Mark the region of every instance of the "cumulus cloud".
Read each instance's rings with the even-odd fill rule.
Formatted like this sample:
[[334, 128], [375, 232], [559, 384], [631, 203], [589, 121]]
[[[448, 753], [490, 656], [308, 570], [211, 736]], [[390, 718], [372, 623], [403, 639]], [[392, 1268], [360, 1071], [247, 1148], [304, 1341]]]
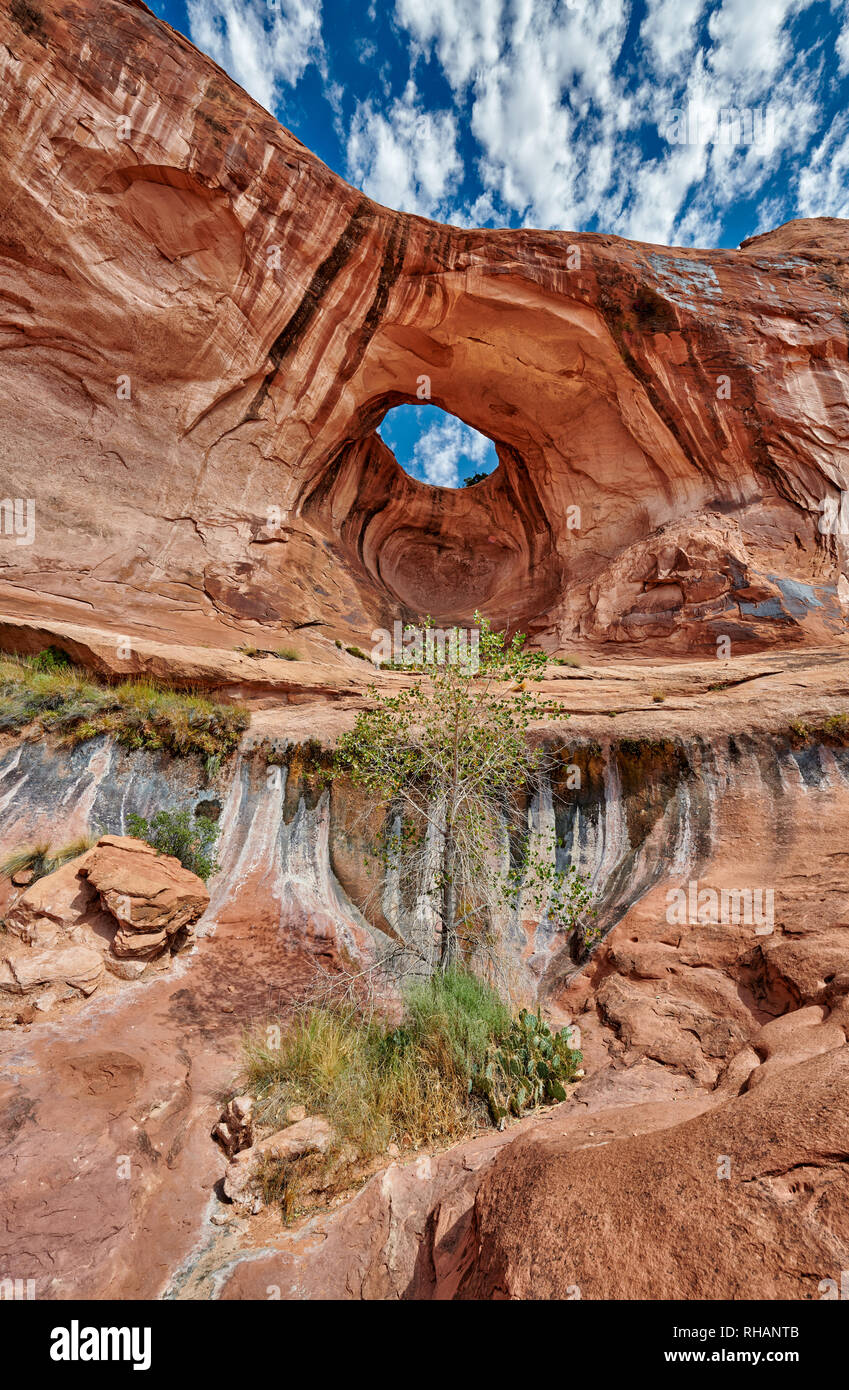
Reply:
[[673, 69], [694, 46], [695, 28], [707, 0], [648, 0], [647, 13], [641, 27], [641, 37], [659, 69], [666, 71]]
[[295, 86], [311, 61], [322, 61], [321, 0], [186, 0], [191, 38], [270, 112], [280, 100], [282, 86]]
[[591, 219], [610, 181], [616, 132], [627, 117], [628, 102], [613, 75], [627, 27], [627, 8], [623, 0], [599, 0], [593, 4], [563, 8], [546, 0], [529, 0], [515, 10], [503, 32], [501, 53], [498, 62], [480, 66], [474, 85], [470, 127], [482, 150], [479, 172], [483, 185], [522, 221], [545, 227], [576, 227]]
[[[774, 175], [782, 172], [789, 197], [804, 165], [804, 153], [823, 126], [823, 53], [815, 43], [808, 52], [795, 43], [791, 25], [817, 1], [813, 0], [648, 0], [637, 43], [628, 42], [633, 12], [632, 0], [497, 0], [484, 7], [472, 0], [396, 0], [395, 22], [409, 34], [412, 65], [422, 56], [437, 60], [479, 150], [476, 167], [482, 192], [471, 196], [455, 220], [467, 222], [476, 204], [490, 215], [501, 210], [513, 224], [581, 230], [590, 227], [651, 241], [708, 244], [721, 235], [723, 219], [735, 200], [758, 200], [765, 207]], [[706, 113], [705, 129], [697, 138], [668, 139], [671, 123], [686, 113], [693, 102]], [[849, 66], [849, 25], [829, 61]], [[722, 120], [733, 133], [735, 111], [739, 116], [736, 138], [719, 139]], [[837, 190], [819, 183], [833, 205]]]
[[754, 78], [758, 83], [776, 72], [786, 60], [791, 40], [786, 27], [789, 16], [807, 7], [811, 0], [761, 0], [755, 5], [749, 0], [724, 0], [719, 8], [711, 14], [708, 27], [714, 43], [711, 52], [711, 66], [715, 72], [732, 78], [737, 85], [749, 85], [755, 90]]
[[384, 109], [377, 109], [371, 100], [358, 103], [351, 124], [346, 153], [349, 175], [356, 184], [377, 201], [399, 210], [429, 217], [439, 216], [444, 210], [444, 203], [458, 183], [463, 167], [457, 148], [457, 124], [452, 112], [425, 110], [419, 100], [413, 80], [407, 83], [403, 96], [394, 100]]
[[434, 52], [454, 90], [461, 91], [475, 73], [499, 60], [502, 30], [506, 9], [505, 0], [450, 0], [396, 0], [396, 16], [398, 23], [410, 33], [414, 40], [413, 61], [421, 53]]
[[798, 211], [805, 216], [831, 216], [849, 218], [849, 117], [845, 116], [836, 121], [824, 139], [812, 152], [799, 178]]

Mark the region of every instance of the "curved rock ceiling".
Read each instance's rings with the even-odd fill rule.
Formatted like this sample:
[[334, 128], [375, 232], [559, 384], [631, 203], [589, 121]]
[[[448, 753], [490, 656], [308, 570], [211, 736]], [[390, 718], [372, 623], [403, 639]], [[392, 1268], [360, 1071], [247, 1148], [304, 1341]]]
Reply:
[[[822, 522], [849, 484], [848, 223], [831, 219], [795, 222], [732, 250], [674, 250], [591, 234], [461, 230], [383, 209], [337, 178], [215, 66], [133, 0], [60, 0], [48, 13], [20, 7], [0, 17], [8, 55], [0, 145], [3, 462], [9, 496], [34, 499], [38, 526], [32, 546], [1, 545], [0, 604], [10, 614], [80, 618], [129, 631], [218, 642], [226, 629], [283, 631], [307, 623], [356, 638], [398, 616], [464, 620], [479, 606], [493, 619], [527, 627], [548, 647], [612, 640], [644, 650], [710, 649], [722, 633], [746, 647], [839, 639], [849, 610], [846, 540]], [[407, 477], [375, 430], [389, 407], [426, 398], [495, 440], [501, 464], [483, 484], [458, 491], [434, 489]]]

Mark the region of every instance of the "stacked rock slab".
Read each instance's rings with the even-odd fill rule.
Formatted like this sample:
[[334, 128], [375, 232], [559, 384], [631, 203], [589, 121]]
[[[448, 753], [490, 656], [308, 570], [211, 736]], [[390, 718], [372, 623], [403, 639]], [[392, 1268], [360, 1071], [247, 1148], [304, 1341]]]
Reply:
[[181, 949], [194, 941], [192, 925], [201, 915], [209, 901], [209, 893], [198, 876], [185, 869], [177, 858], [159, 854], [149, 846], [129, 837], [104, 836], [79, 869], [98, 894], [101, 903], [120, 924], [110, 947], [118, 958], [152, 959], [168, 948]]
[[0, 950], [0, 1015], [15, 1014], [16, 998], [27, 996], [41, 1009], [96, 991], [106, 973], [124, 980], [138, 979], [151, 960], [187, 948], [194, 940], [193, 926], [210, 901], [204, 882], [171, 856], [162, 855], [143, 842], [126, 837], [103, 836], [92, 849], [35, 882], [15, 899], [5, 917], [6, 943]]

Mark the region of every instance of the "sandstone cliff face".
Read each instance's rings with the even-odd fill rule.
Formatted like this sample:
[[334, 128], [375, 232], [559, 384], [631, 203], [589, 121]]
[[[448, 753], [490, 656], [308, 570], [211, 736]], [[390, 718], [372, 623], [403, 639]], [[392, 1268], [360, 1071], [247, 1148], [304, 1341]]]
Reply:
[[[363, 677], [333, 643], [404, 615], [466, 620], [478, 605], [496, 622], [528, 627], [546, 647], [613, 642], [644, 653], [710, 653], [724, 634], [735, 650], [843, 641], [848, 590], [840, 497], [849, 484], [846, 222], [796, 222], [730, 251], [682, 251], [572, 233], [461, 231], [382, 209], [339, 180], [200, 54], [135, 0], [11, 0], [0, 16], [0, 412], [0, 456], [8, 497], [36, 504], [33, 536], [9, 534], [9, 507], [0, 510], [0, 636], [33, 650], [53, 634], [112, 675], [124, 670], [108, 635], [131, 634], [140, 669], [239, 689], [249, 658], [211, 651], [247, 640], [264, 649], [297, 630], [307, 656], [296, 674], [269, 658], [252, 682], [281, 707], [256, 712], [251, 738], [331, 737], [355, 709]], [[379, 1175], [352, 1204], [264, 1254], [216, 1245], [208, 1204], [223, 1161], [208, 1137], [247, 1022], [283, 1008], [342, 959], [367, 967], [392, 937], [391, 902], [364, 874], [356, 811], [288, 765], [278, 786], [247, 745], [212, 789], [191, 768], [96, 740], [64, 754], [25, 741], [0, 752], [0, 842], [124, 827], [125, 811], [219, 801], [222, 865], [194, 954], [98, 1008], [97, 996], [47, 1026], [3, 1031], [0, 1112], [6, 1258], [44, 1296], [150, 1295], [192, 1288], [199, 1244], [207, 1243], [208, 1294], [243, 1298], [278, 1283], [284, 1296], [551, 1296], [579, 1284], [586, 1296], [809, 1295], [846, 1266], [844, 1095], [848, 1017], [844, 830], [849, 786], [846, 750], [787, 738], [789, 716], [839, 714], [848, 690], [833, 652], [805, 677], [801, 654], [711, 670], [665, 664], [658, 711], [654, 675], [559, 670], [556, 696], [576, 712], [580, 793], [558, 803], [556, 777], [529, 811], [557, 831], [598, 892], [607, 939], [583, 975], [559, 936], [518, 914], [503, 931], [524, 983], [581, 1030], [588, 1078], [514, 1153], [509, 1132]], [[374, 430], [392, 404], [419, 399], [424, 377], [435, 402], [495, 439], [501, 466], [475, 488], [450, 493], [409, 480]], [[665, 893], [693, 878], [721, 889], [760, 882], [776, 892], [775, 927], [670, 923]], [[680, 1220], [695, 1260], [709, 1209], [711, 1280], [692, 1262], [669, 1274]], [[742, 1230], [752, 1263], [767, 1243], [781, 1259], [743, 1284], [732, 1240]], [[731, 1156], [733, 1183], [716, 1189], [716, 1154]], [[640, 1242], [620, 1257], [639, 1205]], [[130, 1154], [131, 1180], [115, 1182], [116, 1158]]]
[[[460, 230], [382, 209], [342, 182], [203, 56], [135, 0], [59, 0], [48, 8], [13, 0], [0, 17], [4, 117], [0, 126], [1, 460], [9, 496], [35, 501], [34, 543], [3, 536], [0, 606], [28, 618], [89, 618], [116, 632], [236, 646], [238, 632], [270, 639], [299, 627], [332, 656], [332, 636], [363, 635], [397, 615], [466, 619], [478, 604], [494, 619], [528, 626], [548, 646], [609, 639], [645, 650], [711, 648], [723, 633], [741, 650], [776, 641], [832, 642], [845, 630], [846, 538], [829, 533], [849, 478], [846, 223], [832, 220], [792, 223], [730, 252], [669, 249], [588, 234]], [[374, 431], [389, 406], [421, 398], [424, 377], [432, 400], [496, 440], [501, 466], [484, 482], [456, 493], [410, 480]]]

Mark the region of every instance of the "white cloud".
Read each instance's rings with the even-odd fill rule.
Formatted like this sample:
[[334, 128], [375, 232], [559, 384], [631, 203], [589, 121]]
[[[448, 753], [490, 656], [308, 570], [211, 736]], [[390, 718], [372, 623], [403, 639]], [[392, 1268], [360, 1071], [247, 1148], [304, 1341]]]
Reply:
[[295, 86], [311, 61], [321, 62], [323, 53], [321, 30], [321, 0], [186, 0], [191, 38], [269, 111], [273, 111], [282, 86]]
[[490, 191], [486, 190], [464, 207], [451, 209], [445, 220], [453, 225], [470, 229], [506, 227], [510, 226], [510, 218], [497, 205]]
[[455, 417], [448, 416], [422, 433], [415, 444], [410, 472], [434, 486], [457, 488], [461, 485], [460, 464], [464, 459], [478, 467], [476, 471], [488, 471], [493, 462], [491, 441]]
[[793, 13], [807, 7], [812, 0], [756, 0], [723, 0], [722, 5], [711, 15], [708, 28], [714, 43], [710, 57], [713, 72], [733, 79], [738, 88], [748, 86], [752, 91], [784, 64], [789, 50], [789, 36], [785, 23]]
[[616, 135], [628, 105], [613, 71], [628, 26], [625, 0], [602, 0], [565, 9], [546, 0], [527, 0], [514, 11], [513, 23], [504, 29], [500, 61], [481, 67], [474, 83], [471, 128], [483, 151], [478, 170], [485, 187], [526, 223], [548, 227], [576, 227], [591, 219], [611, 177]]
[[706, 0], [648, 0], [647, 14], [641, 27], [641, 38], [650, 49], [659, 68], [668, 70], [676, 66], [693, 48], [695, 28], [705, 7]]
[[798, 209], [802, 216], [829, 216], [849, 218], [849, 118], [844, 114], [832, 127], [822, 142], [811, 153], [799, 177], [798, 192]]
[[[632, 14], [632, 0], [500, 0], [484, 7], [475, 0], [396, 0], [395, 21], [410, 34], [413, 65], [424, 53], [437, 59], [479, 146], [477, 169], [483, 191], [453, 217], [460, 223], [497, 217], [526, 225], [580, 230], [589, 225], [650, 241], [710, 244], [722, 235], [723, 219], [735, 200], [757, 198], [783, 166], [792, 180], [800, 157], [823, 125], [823, 54], [815, 47], [808, 52], [792, 44], [789, 23], [816, 0], [649, 0], [635, 56], [621, 51]], [[672, 117], [692, 100], [717, 113], [734, 108], [755, 125], [755, 142], [674, 144], [662, 139]], [[838, 57], [849, 63], [849, 26], [838, 43]], [[662, 146], [644, 154], [645, 139], [653, 127]]]
[[836, 47], [839, 63], [839, 73], [844, 74], [849, 72], [849, 9], [845, 5], [845, 0], [836, 0], [836, 5], [845, 12], [844, 23], [836, 43]]
[[346, 153], [349, 177], [374, 200], [399, 210], [433, 218], [444, 212], [444, 204], [457, 185], [463, 168], [456, 146], [457, 130], [455, 118], [451, 112], [425, 111], [420, 104], [414, 83], [409, 81], [402, 98], [393, 101], [385, 111], [377, 110], [370, 100], [358, 103], [348, 137]]
[[433, 49], [454, 91], [461, 91], [477, 71], [497, 61], [500, 52], [503, 0], [396, 0], [396, 19], [415, 39], [414, 62], [419, 52], [426, 53]]

